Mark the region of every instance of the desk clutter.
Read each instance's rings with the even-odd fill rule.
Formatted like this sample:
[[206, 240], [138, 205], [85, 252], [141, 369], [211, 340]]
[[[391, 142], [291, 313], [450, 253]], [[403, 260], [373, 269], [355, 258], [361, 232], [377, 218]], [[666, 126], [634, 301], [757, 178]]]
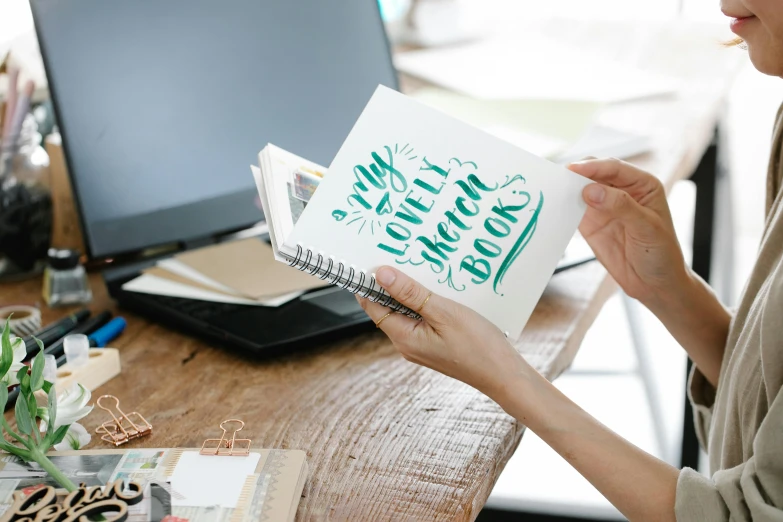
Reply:
[[[252, 449], [242, 456], [203, 455], [196, 449], [161, 449], [135, 448], [137, 449], [88, 450], [53, 452], [48, 457], [71, 481], [89, 488], [98, 488], [119, 481], [138, 484], [144, 493], [142, 501], [128, 508], [128, 522], [248, 522], [262, 520], [273, 522], [293, 521], [307, 476], [308, 469], [305, 452], [295, 450]], [[36, 463], [27, 463], [15, 456], [6, 456], [0, 462], [0, 514], [9, 514], [26, 498], [45, 487], [60, 487]]]
[[[22, 337], [23, 350], [14, 353], [14, 362], [31, 365], [34, 357], [43, 349], [45, 364], [44, 374], [46, 379], [56, 384], [62, 390], [68, 389], [77, 382], [91, 391], [120, 374], [121, 369], [119, 351], [105, 346], [121, 335], [127, 325], [123, 317], [113, 317], [109, 311], [104, 311], [94, 315], [87, 309], [81, 309], [52, 324], [36, 329], [33, 333]], [[6, 411], [14, 407], [19, 391], [19, 385], [9, 389], [8, 399], [5, 406]], [[8, 307], [8, 314], [14, 313], [20, 307]], [[12, 329], [14, 314], [9, 321]]]
[[[239, 522], [260, 520], [292, 521], [308, 474], [305, 454], [300, 451], [252, 449], [252, 441], [237, 434], [246, 426], [241, 419], [225, 419], [218, 427], [223, 431], [219, 438], [207, 438], [199, 449], [120, 449], [127, 444], [153, 435], [153, 426], [139, 411], [126, 411], [118, 397], [106, 394], [90, 405], [91, 391], [120, 373], [118, 350], [98, 347], [116, 338], [125, 328], [125, 320], [104, 312], [93, 317], [88, 310], [81, 310], [24, 338], [10, 335], [10, 320], [5, 321], [0, 339], [0, 376], [5, 384], [0, 389], [0, 401], [15, 408], [15, 426], [4, 425], [10, 438], [0, 440], [0, 520], [11, 522], [29, 520], [86, 520], [108, 515], [110, 520], [185, 522], [211, 521]], [[90, 433], [77, 421], [92, 413], [95, 405], [105, 420], [94, 430], [102, 444], [113, 446], [114, 450], [74, 451], [91, 443]]]
[[290, 270], [275, 261], [273, 250], [269, 245], [256, 237], [219, 244], [183, 253], [158, 262], [155, 266], [144, 270], [140, 276], [124, 284], [122, 288], [127, 291], [207, 301], [254, 306], [278, 307], [298, 297], [308, 290], [325, 286], [323, 282], [296, 271]]

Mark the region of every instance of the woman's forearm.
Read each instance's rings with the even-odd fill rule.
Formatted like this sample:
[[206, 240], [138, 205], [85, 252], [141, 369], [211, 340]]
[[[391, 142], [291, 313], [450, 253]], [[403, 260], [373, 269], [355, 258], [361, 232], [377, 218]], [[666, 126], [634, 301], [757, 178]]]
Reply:
[[645, 304], [659, 319], [688, 354], [695, 364], [713, 386], [717, 386], [721, 364], [728, 334], [731, 316], [708, 285], [697, 275], [688, 269], [683, 276], [677, 288], [658, 299]]
[[558, 453], [592, 484], [629, 520], [675, 520], [674, 507], [678, 470], [641, 450], [611, 431], [572, 402], [543, 377], [529, 367], [520, 371], [517, 377], [505, 386], [498, 403], [510, 414], [534, 432]]

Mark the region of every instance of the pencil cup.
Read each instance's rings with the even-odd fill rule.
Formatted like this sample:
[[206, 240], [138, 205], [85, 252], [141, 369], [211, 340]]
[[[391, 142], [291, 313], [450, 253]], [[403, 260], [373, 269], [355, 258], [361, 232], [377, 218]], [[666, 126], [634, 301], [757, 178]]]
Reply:
[[[4, 212], [0, 212], [0, 279], [16, 277], [41, 271], [51, 239], [52, 217], [52, 205], [48, 179], [49, 156], [40, 144], [41, 137], [33, 119], [27, 119], [17, 135], [10, 135], [0, 142], [0, 198], [3, 202]], [[1, 245], [14, 245], [4, 250]]]

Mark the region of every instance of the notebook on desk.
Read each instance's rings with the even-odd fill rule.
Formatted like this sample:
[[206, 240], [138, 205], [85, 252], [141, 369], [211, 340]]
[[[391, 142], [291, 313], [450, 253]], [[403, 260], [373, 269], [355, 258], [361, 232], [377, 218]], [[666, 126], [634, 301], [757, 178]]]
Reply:
[[[247, 456], [223, 456], [201, 455], [198, 449], [171, 448], [167, 449], [138, 448], [134, 449], [89, 450], [50, 452], [48, 457], [72, 482], [89, 486], [103, 486], [118, 480], [138, 482], [145, 490], [144, 501], [129, 508], [128, 522], [148, 522], [152, 520], [171, 520], [186, 521], [247, 522], [261, 520], [272, 522], [293, 522], [307, 477], [308, 469], [305, 452], [297, 450], [250, 449]], [[28, 495], [41, 484], [58, 488], [58, 484], [35, 463], [27, 463], [12, 454], [0, 460], [0, 513], [5, 513], [13, 503], [13, 492], [18, 491]], [[159, 483], [166, 491], [158, 494], [145, 486]], [[162, 512], [172, 515], [165, 519]]]
[[[255, 177], [277, 259], [349, 291], [367, 297], [413, 317], [419, 316], [392, 299], [375, 281], [373, 272], [383, 264], [393, 265], [436, 292], [475, 309], [512, 337], [517, 339], [571, 239], [585, 209], [580, 193], [588, 180], [388, 88], [379, 86], [328, 170], [270, 144], [261, 151]], [[291, 210], [291, 199], [308, 199], [298, 218]], [[307, 178], [318, 187], [307, 192], [302, 186]]]

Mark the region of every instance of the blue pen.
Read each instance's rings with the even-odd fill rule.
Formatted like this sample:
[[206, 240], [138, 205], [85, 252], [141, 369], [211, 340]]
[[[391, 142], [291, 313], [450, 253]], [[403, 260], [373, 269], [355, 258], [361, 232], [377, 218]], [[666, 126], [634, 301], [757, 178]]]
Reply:
[[124, 330], [127, 324], [125, 319], [119, 316], [114, 318], [99, 329], [88, 335], [88, 339], [91, 347], [104, 347], [119, 336]]

